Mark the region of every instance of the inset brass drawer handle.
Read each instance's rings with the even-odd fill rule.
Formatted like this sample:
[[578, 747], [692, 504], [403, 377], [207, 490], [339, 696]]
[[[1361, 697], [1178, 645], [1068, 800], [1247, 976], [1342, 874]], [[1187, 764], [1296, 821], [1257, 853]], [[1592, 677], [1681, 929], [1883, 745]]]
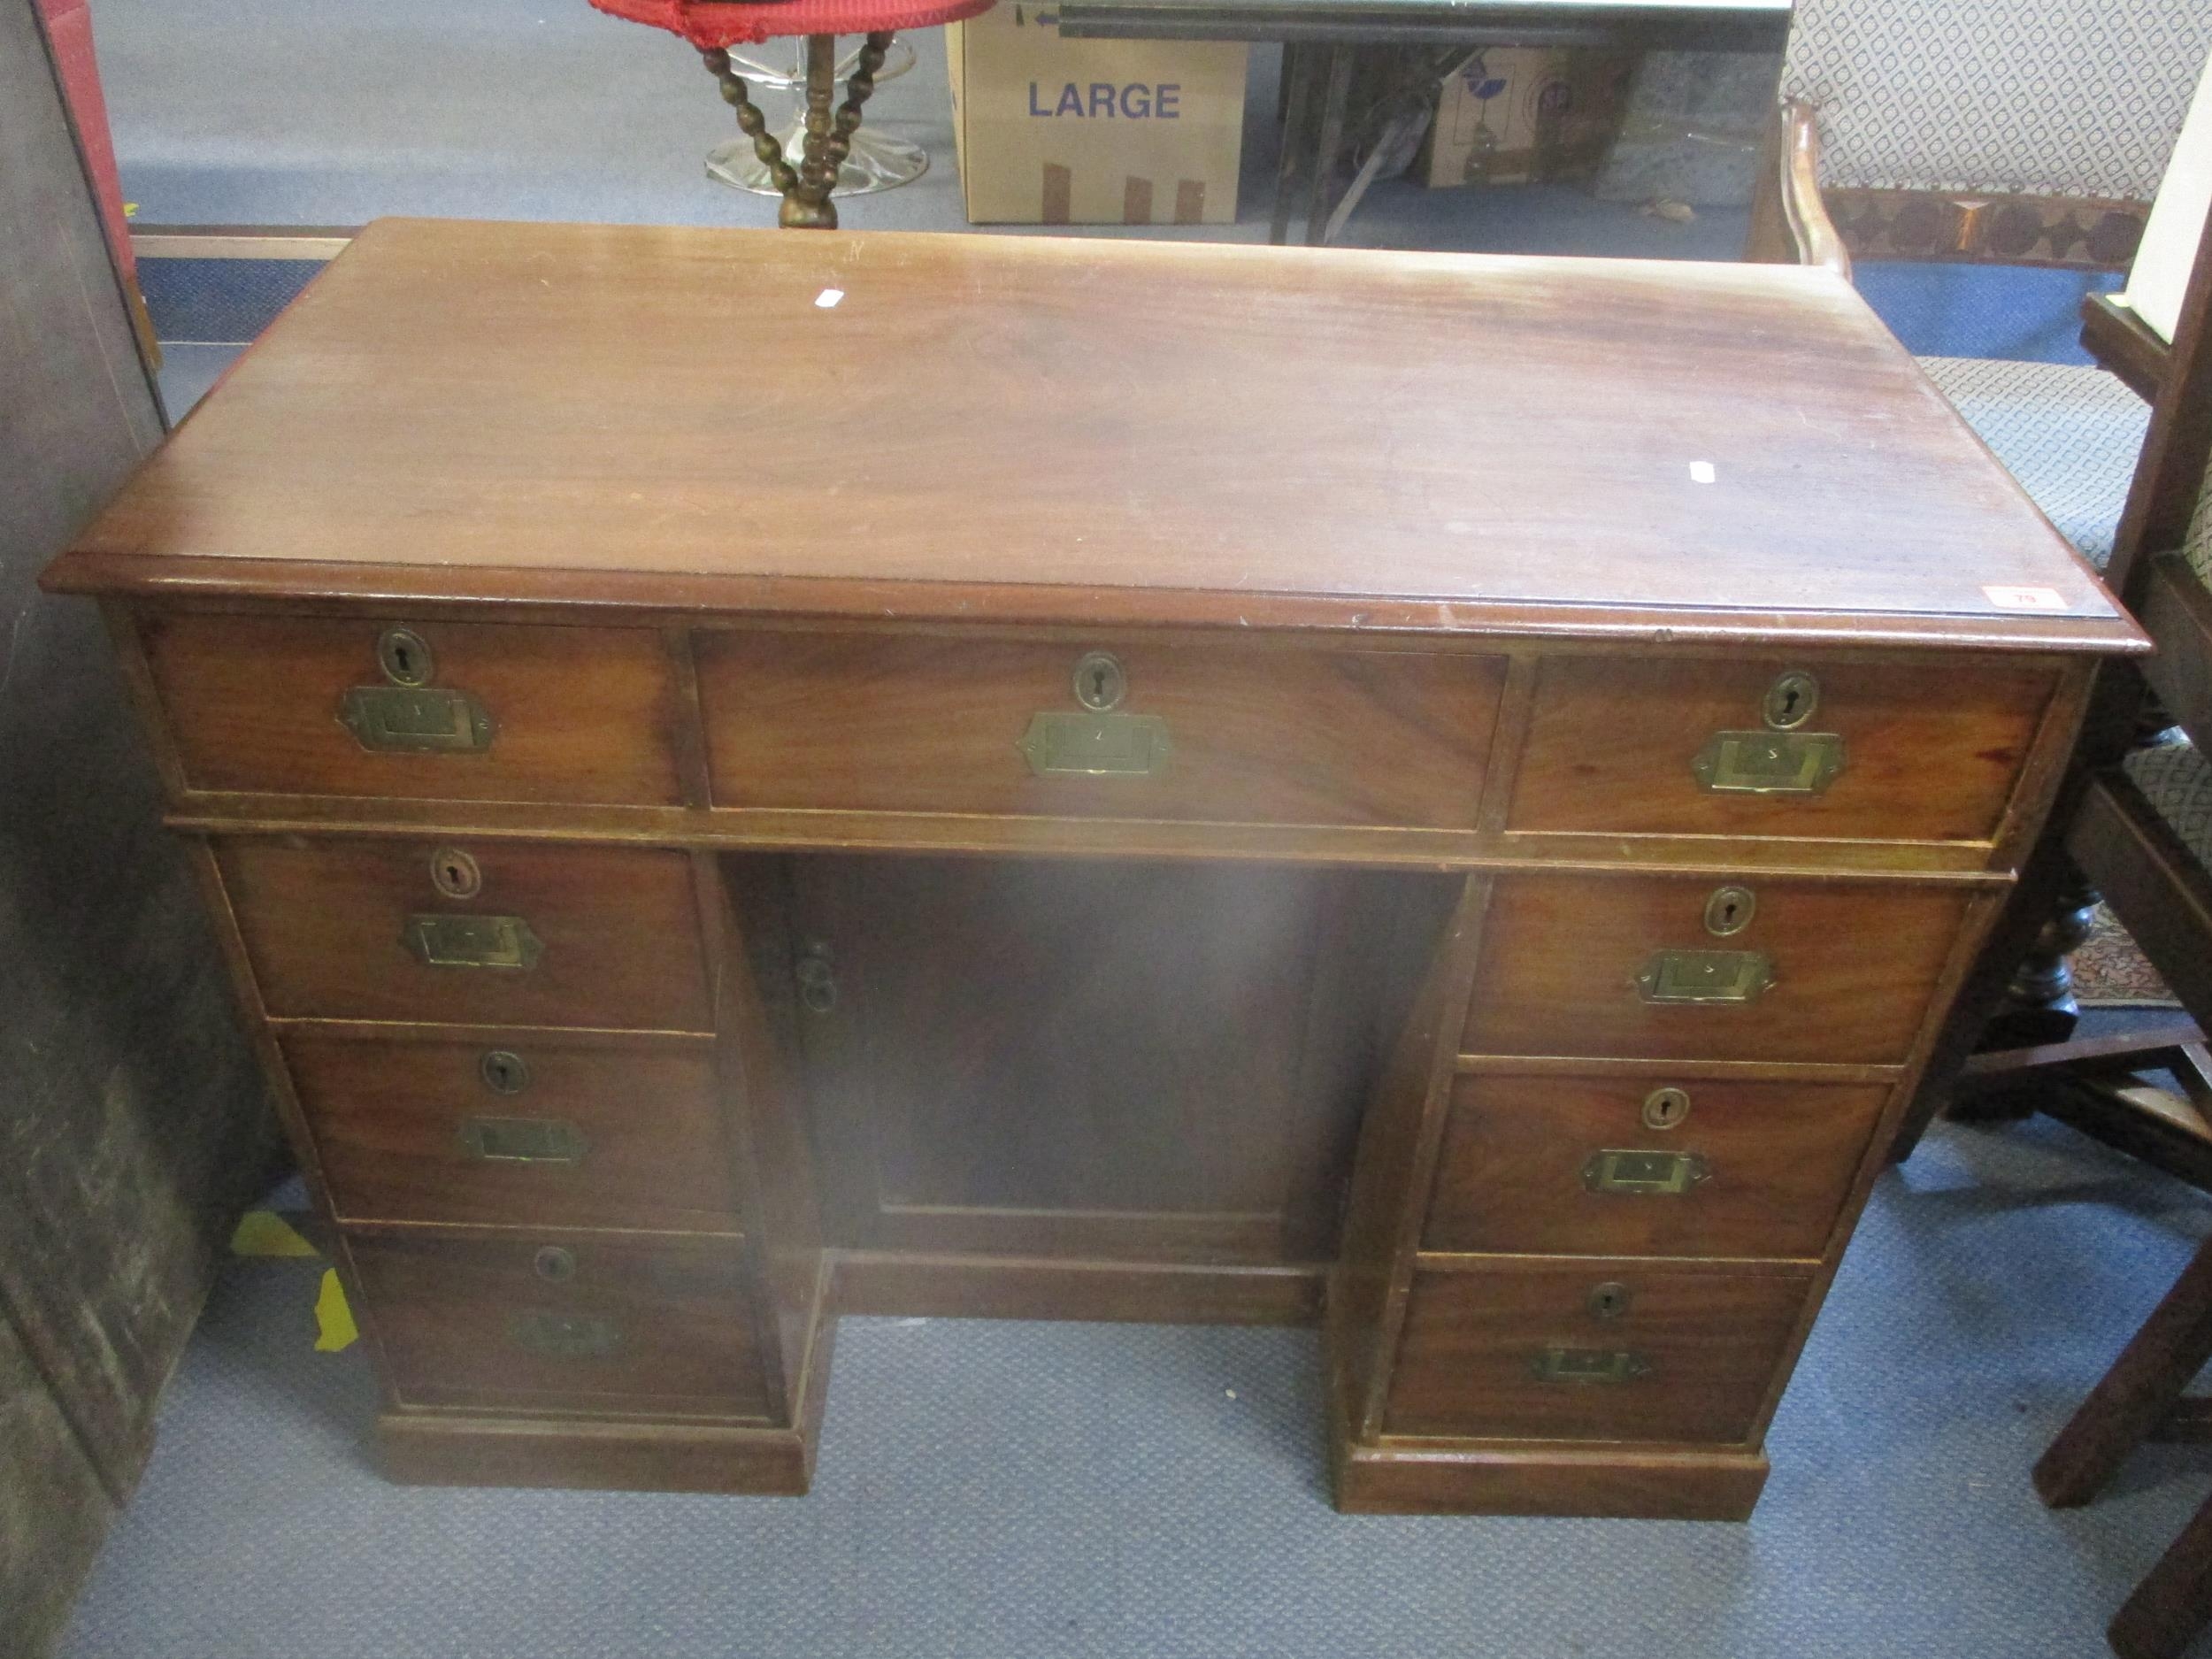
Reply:
[[547, 1357], [568, 1359], [603, 1358], [618, 1351], [622, 1344], [621, 1332], [612, 1320], [597, 1317], [531, 1311], [511, 1315], [507, 1327], [510, 1339], [518, 1347]]
[[1710, 1166], [1700, 1154], [1629, 1148], [1603, 1148], [1593, 1154], [1581, 1169], [1582, 1184], [1591, 1192], [1611, 1194], [1680, 1195], [1711, 1178]]
[[1647, 1360], [1633, 1351], [1554, 1346], [1540, 1352], [1532, 1362], [1532, 1371], [1543, 1381], [1574, 1384], [1618, 1384], [1647, 1375], [1653, 1370]]
[[1133, 715], [1117, 711], [1128, 692], [1128, 677], [1120, 661], [1110, 653], [1094, 649], [1079, 658], [1072, 678], [1074, 695], [1084, 712], [1040, 711], [1031, 721], [1018, 746], [1034, 775], [1062, 775], [1140, 777], [1158, 775], [1168, 764], [1170, 747], [1165, 722], [1158, 717]]
[[393, 626], [383, 631], [376, 642], [376, 660], [389, 684], [349, 688], [342, 699], [340, 719], [366, 749], [388, 752], [472, 752], [488, 749], [495, 732], [490, 716], [474, 698], [457, 691], [430, 688], [436, 662], [427, 641], [411, 629]]
[[1702, 949], [1668, 949], [1653, 954], [1635, 981], [1642, 1000], [1650, 1003], [1678, 1004], [1747, 1003], [1755, 1000], [1777, 983], [1770, 958], [1763, 951]]
[[1840, 734], [1788, 732], [1732, 730], [1716, 732], [1692, 761], [1692, 772], [1701, 787], [1714, 793], [1810, 795], [1824, 793], [1845, 767], [1845, 744]]
[[407, 918], [401, 943], [425, 965], [522, 970], [534, 968], [543, 955], [543, 945], [523, 918], [505, 916], [461, 916], [418, 914]]
[[1081, 713], [1047, 711], [1035, 714], [1021, 742], [1020, 749], [1035, 775], [1156, 776], [1166, 769], [1170, 755], [1167, 726], [1161, 718], [1111, 712]]
[[384, 752], [476, 752], [490, 749], [496, 730], [489, 714], [472, 695], [454, 690], [396, 687], [355, 687], [345, 691], [339, 718], [365, 749]]
[[485, 1161], [572, 1164], [582, 1161], [588, 1148], [586, 1137], [573, 1123], [550, 1118], [510, 1118], [472, 1115], [462, 1119], [458, 1132], [460, 1141], [470, 1156]]

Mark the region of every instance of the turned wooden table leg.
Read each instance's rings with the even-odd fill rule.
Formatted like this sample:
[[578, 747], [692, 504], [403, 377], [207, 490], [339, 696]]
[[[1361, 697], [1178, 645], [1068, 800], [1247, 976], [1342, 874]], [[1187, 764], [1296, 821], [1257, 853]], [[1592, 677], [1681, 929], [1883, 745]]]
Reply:
[[2070, 1037], [2079, 1017], [2070, 957], [2089, 938], [2100, 895], [2078, 871], [2070, 871], [2055, 900], [2055, 909], [2012, 978], [2006, 1003], [1992, 1021], [1987, 1046], [2020, 1047], [2062, 1041]]
[[[2100, 895], [2068, 860], [2058, 882], [2049, 914], [2015, 970], [2001, 1001], [1976, 1041], [1977, 1051], [2029, 1048], [2065, 1042], [2071, 1037], [2080, 1017], [2070, 956], [2088, 939]], [[1955, 1121], [1974, 1122], [2024, 1118], [2038, 1109], [2032, 1088], [2015, 1089], [1987, 1088], [1951, 1100], [1945, 1114]]]

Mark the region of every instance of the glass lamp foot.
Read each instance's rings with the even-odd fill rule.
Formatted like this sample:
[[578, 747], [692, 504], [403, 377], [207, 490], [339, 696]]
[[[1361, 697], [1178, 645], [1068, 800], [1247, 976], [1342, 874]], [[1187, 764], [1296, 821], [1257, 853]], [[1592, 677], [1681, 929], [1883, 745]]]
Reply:
[[[929, 164], [927, 152], [915, 145], [864, 127], [855, 131], [832, 195], [857, 196], [879, 192], [909, 183], [925, 174]], [[751, 193], [772, 196], [781, 195], [756, 156], [749, 140], [739, 135], [715, 147], [707, 156], [706, 170], [710, 179]], [[787, 155], [795, 159], [802, 153], [805, 134], [803, 118], [800, 116], [778, 134]]]
[[[780, 68], [750, 53], [733, 49], [729, 53], [732, 68], [757, 89], [795, 91], [804, 89], [803, 50], [795, 52], [790, 61]], [[902, 37], [891, 43], [884, 65], [873, 77], [879, 85], [912, 70], [916, 60], [913, 46]], [[858, 61], [857, 46], [839, 58], [834, 73], [840, 81], [849, 78]]]

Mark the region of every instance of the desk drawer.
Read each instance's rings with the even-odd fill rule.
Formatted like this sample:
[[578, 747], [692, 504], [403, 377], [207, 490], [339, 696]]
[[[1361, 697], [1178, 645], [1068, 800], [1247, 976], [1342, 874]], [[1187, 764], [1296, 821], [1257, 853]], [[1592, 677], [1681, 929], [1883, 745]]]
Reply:
[[1472, 828], [1503, 674], [1502, 659], [1440, 654], [1274, 649], [1242, 641], [1188, 647], [1099, 642], [1112, 660], [1085, 670], [1084, 695], [1107, 710], [1087, 710], [1076, 693], [1083, 646], [993, 640], [732, 631], [697, 635], [698, 669], [717, 806], [949, 812], [1321, 825]]
[[296, 1027], [285, 1031], [280, 1042], [339, 1216], [345, 1219], [717, 1231], [732, 1229], [733, 1194], [716, 1101], [714, 1065], [703, 1044], [628, 1041], [588, 1044], [525, 1031], [462, 1041], [338, 1038]]
[[1448, 1252], [1816, 1258], [1822, 1252], [1887, 1095], [1885, 1087], [1677, 1079], [1656, 1071], [1642, 1078], [1487, 1074], [1457, 1079], [1425, 1233], [1425, 1248]]
[[235, 839], [218, 844], [217, 857], [269, 1013], [277, 1018], [401, 1020], [463, 1025], [595, 1026], [698, 1031], [711, 1029], [687, 855], [677, 851], [588, 849], [472, 840], [460, 842], [279, 837]]
[[1809, 1274], [1647, 1270], [1636, 1262], [1592, 1262], [1537, 1265], [1479, 1265], [1417, 1273], [1386, 1417], [1386, 1433], [1414, 1436], [1738, 1443], [1749, 1439], [1810, 1286]]
[[419, 1235], [351, 1231], [347, 1237], [396, 1395], [403, 1405], [672, 1414], [760, 1419], [768, 1414], [741, 1248], [737, 1240], [617, 1240], [596, 1234]]
[[[1552, 657], [1542, 664], [1507, 826], [1517, 831], [1951, 841], [1986, 841], [1995, 833], [2056, 681], [2051, 670], [1786, 660], [1661, 659]], [[1795, 777], [1763, 776], [1746, 759], [1763, 738], [1797, 748], [1777, 757], [1783, 768], [1802, 760], [1809, 769]], [[1824, 752], [1840, 762], [1832, 777], [1822, 778]], [[1770, 726], [1768, 714], [1796, 724], [1785, 732]]]
[[679, 713], [675, 680], [659, 635], [646, 629], [177, 613], [149, 615], [142, 627], [147, 656], [188, 780], [194, 788], [369, 797], [664, 805], [682, 803], [672, 735]]
[[1463, 1036], [1464, 1052], [1499, 1055], [1887, 1064], [1905, 1059], [1967, 911], [1965, 890], [1905, 883], [1624, 876], [1510, 874], [1497, 879], [1483, 927], [1481, 957]]

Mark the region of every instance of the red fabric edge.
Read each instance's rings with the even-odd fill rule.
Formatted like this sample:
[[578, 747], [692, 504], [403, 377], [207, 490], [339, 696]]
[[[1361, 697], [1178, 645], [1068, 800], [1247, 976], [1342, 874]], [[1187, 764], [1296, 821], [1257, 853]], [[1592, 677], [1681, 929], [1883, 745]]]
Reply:
[[901, 31], [936, 26], [972, 17], [988, 10], [995, 0], [910, 0], [889, 4], [861, 0], [588, 0], [594, 7], [611, 16], [662, 28], [680, 35], [702, 50], [760, 42], [772, 36]]

